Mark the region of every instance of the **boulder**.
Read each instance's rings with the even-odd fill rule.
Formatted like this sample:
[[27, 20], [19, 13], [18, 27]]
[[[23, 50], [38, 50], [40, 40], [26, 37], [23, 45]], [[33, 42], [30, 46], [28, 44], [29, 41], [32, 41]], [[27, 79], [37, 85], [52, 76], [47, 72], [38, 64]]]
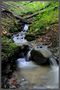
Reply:
[[22, 48], [24, 55], [28, 55], [27, 54], [29, 50], [29, 46], [27, 45], [23, 45], [23, 50]]
[[44, 55], [40, 52], [36, 50], [32, 50], [31, 53], [31, 57], [29, 58], [37, 64], [40, 65], [49, 65], [49, 58], [47, 56], [47, 58], [43, 56]]

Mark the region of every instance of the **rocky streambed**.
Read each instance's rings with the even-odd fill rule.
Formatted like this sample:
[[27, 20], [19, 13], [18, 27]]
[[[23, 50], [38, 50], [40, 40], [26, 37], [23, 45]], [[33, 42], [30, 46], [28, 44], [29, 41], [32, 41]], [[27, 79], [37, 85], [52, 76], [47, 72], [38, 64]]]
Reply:
[[[52, 54], [48, 48], [47, 47], [47, 46], [39, 44], [39, 46], [37, 43], [37, 49], [35, 44], [34, 46], [34, 43], [31, 44], [31, 42], [28, 42], [26, 39], [25, 41], [25, 35], [24, 31], [22, 35], [24, 37], [22, 38], [21, 36], [21, 32], [18, 36], [18, 38], [14, 36], [14, 38], [15, 38], [17, 39], [13, 39], [16, 44], [21, 46], [23, 50], [23, 46], [24, 47], [23, 45], [26, 45], [29, 46], [28, 52], [24, 54], [24, 51], [22, 55], [21, 53], [20, 59], [19, 57], [17, 60], [18, 71], [14, 73], [17, 73], [13, 75], [15, 75], [15, 79], [17, 82], [16, 81], [17, 86], [12, 84], [11, 85], [10, 89], [11, 88], [17, 88], [17, 87], [25, 90], [26, 89], [38, 89], [53, 88], [58, 88], [59, 79], [58, 81], [59, 73], [59, 67], [57, 63], [55, 58], [52, 57], [50, 61], [49, 58], [49, 57], [53, 55]], [[10, 79], [12, 83], [13, 80]], [[21, 38], [22, 40], [23, 38], [22, 42], [21, 43]], [[27, 50], [27, 49], [28, 48], [24, 49]]]
[[52, 57], [50, 57], [54, 55], [52, 54], [53, 50], [52, 53], [45, 44], [44, 46], [43, 44], [38, 42], [37, 44], [36, 41], [29, 41], [25, 39], [25, 35], [27, 32], [28, 27], [27, 29], [26, 27], [26, 31], [22, 31], [14, 35], [13, 36], [13, 40], [16, 45], [22, 47], [19, 49], [18, 56], [16, 59], [17, 69], [18, 70], [16, 70], [12, 73], [11, 77], [7, 78], [5, 78], [4, 87], [7, 88], [16, 88], [25, 89], [23, 90], [28, 89], [28, 90], [31, 89], [43, 89], [47, 88], [45, 89], [50, 88], [58, 88], [59, 79], [58, 81], [59, 75], [59, 67], [57, 63], [57, 58], [56, 56]]

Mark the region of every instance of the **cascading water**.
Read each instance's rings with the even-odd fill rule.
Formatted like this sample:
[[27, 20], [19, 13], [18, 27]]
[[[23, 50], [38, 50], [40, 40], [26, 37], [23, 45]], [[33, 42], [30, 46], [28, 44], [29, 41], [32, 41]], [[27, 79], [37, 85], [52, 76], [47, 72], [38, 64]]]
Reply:
[[53, 56], [49, 58], [50, 62], [51, 65], [56, 66], [58, 65], [57, 62]]
[[25, 38], [25, 33], [26, 33], [28, 29], [28, 25], [26, 23], [23, 28], [23, 31], [22, 31], [16, 35], [13, 35], [13, 41], [18, 45], [22, 45], [27, 43], [27, 40]]
[[31, 69], [39, 66], [35, 65], [32, 61], [26, 61], [26, 59], [24, 58], [20, 58], [16, 60], [19, 62], [17, 63], [19, 68], [24, 69]]
[[[44, 86], [48, 88], [52, 88], [57, 87], [58, 89], [59, 78], [58, 80], [59, 75], [58, 71], [59, 73], [59, 68], [55, 59], [52, 55], [52, 54], [48, 49], [47, 47], [42, 45], [30, 47], [32, 46], [29, 44], [28, 44], [30, 48], [30, 51], [28, 52], [26, 57], [21, 58], [17, 59], [18, 67], [20, 69], [20, 73], [28, 79], [28, 81], [29, 81], [34, 84], [35, 82], [35, 84], [39, 82], [40, 84], [41, 82], [40, 78], [43, 76], [49, 80], [47, 81], [45, 81], [45, 85]], [[46, 67], [42, 67], [37, 65], [31, 61], [29, 61], [30, 53], [33, 48], [36, 50], [39, 50], [45, 57], [49, 57], [50, 63], [50, 68]], [[14, 35], [13, 39], [16, 44], [19, 45], [17, 44], [21, 45], [22, 44], [23, 45], [28, 42], [27, 41], [25, 38], [25, 34], [28, 30], [28, 26], [26, 23], [23, 28], [23, 32], [22, 30], [19, 34], [18, 32], [18, 35]]]
[[46, 84], [47, 89], [48, 88], [52, 88], [52, 89], [60, 87], [59, 86], [59, 67], [57, 63], [57, 62], [53, 56], [51, 56], [49, 57], [50, 63], [50, 65], [51, 69], [49, 73], [48, 71], [46, 78], [47, 76], [48, 82]]
[[25, 24], [23, 30], [24, 32], [28, 31], [28, 24]]

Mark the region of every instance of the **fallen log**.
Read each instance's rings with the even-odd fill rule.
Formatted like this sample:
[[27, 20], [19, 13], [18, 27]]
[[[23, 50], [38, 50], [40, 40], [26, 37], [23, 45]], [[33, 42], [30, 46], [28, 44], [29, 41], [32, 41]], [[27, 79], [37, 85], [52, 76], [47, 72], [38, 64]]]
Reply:
[[[33, 13], [35, 14], [28, 15], [23, 17], [24, 19], [28, 19], [36, 16], [41, 13], [45, 12], [47, 10], [45, 8], [40, 11]], [[54, 10], [57, 8], [58, 8], [58, 6], [54, 6], [56, 7], [53, 7], [48, 10], [47, 11]]]
[[[16, 17], [14, 18], [19, 19], [23, 21], [24, 19], [28, 19], [29, 18], [37, 15], [38, 13], [39, 15], [39, 11], [44, 10], [46, 8], [50, 6], [50, 3], [43, 8], [39, 10], [38, 11], [38, 12], [35, 13], [27, 16], [28, 17], [23, 17], [14, 15], [12, 12], [6, 9], [4, 9], [0, 12], [3, 14], [3, 13], [7, 14], [11, 14], [9, 15]], [[31, 0], [30, 2], [32, 2]]]
[[[7, 14], [9, 14], [14, 17], [18, 20], [25, 23], [30, 24], [32, 23], [28, 21], [30, 20], [29, 19], [34, 17], [41, 13], [45, 12], [46, 10], [46, 8], [50, 6], [50, 2], [47, 6], [34, 13], [30, 15], [24, 16], [23, 17], [15, 15], [10, 11], [6, 10], [1, 11], [2, 15], [4, 12], [7, 16]], [[53, 7], [46, 11], [54, 10], [57, 8], [58, 8], [58, 6], [54, 6], [56, 7]], [[9, 16], [10, 15], [8, 15], [8, 16]]]
[[5, 17], [5, 15], [9, 17], [9, 18], [13, 17], [20, 21], [20, 22], [30, 24], [30, 22], [23, 18], [24, 17], [14, 15], [11, 11], [7, 10], [2, 10], [1, 13], [2, 18], [4, 14]]

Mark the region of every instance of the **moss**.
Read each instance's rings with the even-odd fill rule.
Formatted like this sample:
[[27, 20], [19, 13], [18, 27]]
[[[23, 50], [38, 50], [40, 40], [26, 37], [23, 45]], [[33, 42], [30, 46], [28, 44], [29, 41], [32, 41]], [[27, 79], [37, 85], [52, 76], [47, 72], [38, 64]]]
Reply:
[[[20, 46], [16, 46], [13, 41], [5, 36], [3, 36], [2, 39], [2, 44], [1, 57], [1, 69], [2, 73], [1, 71], [2, 75], [3, 78], [3, 76], [10, 77], [10, 74], [8, 74], [12, 72], [13, 73], [16, 69], [17, 71], [17, 58], [19, 58], [19, 55], [21, 51], [21, 47]], [[9, 65], [10, 67], [8, 70]]]
[[[5, 57], [10, 57], [14, 58], [12, 56], [16, 53], [18, 52], [17, 49], [19, 50], [19, 46], [15, 45], [13, 41], [5, 36], [3, 36], [2, 39], [2, 51], [4, 54], [5, 55], [7, 56]], [[4, 57], [4, 59], [5, 59], [5, 58]]]

